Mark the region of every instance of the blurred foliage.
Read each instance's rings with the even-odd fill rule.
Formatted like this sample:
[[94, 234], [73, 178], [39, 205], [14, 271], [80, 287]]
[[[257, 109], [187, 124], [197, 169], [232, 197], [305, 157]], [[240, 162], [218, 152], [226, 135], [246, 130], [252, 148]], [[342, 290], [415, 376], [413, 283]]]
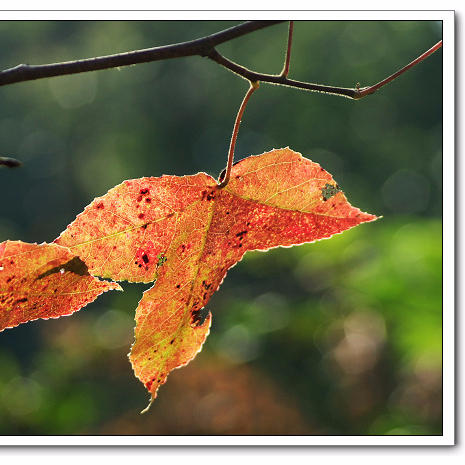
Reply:
[[[232, 270], [207, 307], [214, 313], [211, 333], [201, 353], [190, 365], [171, 374], [148, 414], [138, 415], [149, 400], [144, 387], [134, 378], [127, 357], [133, 337], [133, 314], [145, 285], [123, 283], [125, 293], [108, 293], [70, 318], [29, 323], [0, 333], [0, 433], [4, 435], [31, 434], [235, 434], [434, 435], [442, 433], [442, 51], [438, 51], [424, 62], [372, 96], [359, 101], [262, 84], [249, 103], [239, 134], [236, 159], [289, 145], [331, 172], [354, 206], [384, 217], [326, 241], [292, 248], [250, 253]], [[15, 157], [25, 165], [15, 170], [0, 168], [0, 240], [19, 239], [30, 242], [52, 241], [92, 199], [125, 179], [166, 174], [193, 174], [200, 170], [216, 176], [224, 167], [234, 118], [248, 83], [207, 59], [192, 57], [85, 74], [21, 83], [0, 88], [0, 156]], [[319, 21], [295, 23], [290, 78], [345, 87], [374, 84], [414, 59], [441, 38], [441, 23], [420, 21]], [[190, 40], [230, 27], [236, 22], [0, 21], [0, 69], [7, 69], [20, 63], [41, 64], [90, 57]], [[252, 69], [268, 73], [281, 72], [288, 26], [282, 23], [219, 46], [225, 56]]]

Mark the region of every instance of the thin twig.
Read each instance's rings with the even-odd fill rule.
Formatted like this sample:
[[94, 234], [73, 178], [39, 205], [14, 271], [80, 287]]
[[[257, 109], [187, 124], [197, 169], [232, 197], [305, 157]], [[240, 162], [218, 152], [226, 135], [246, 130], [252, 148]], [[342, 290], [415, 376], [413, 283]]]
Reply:
[[357, 99], [362, 98], [373, 93], [377, 90], [390, 82], [423, 60], [442, 47], [442, 40], [436, 44], [424, 53], [407, 65], [395, 73], [376, 84], [372, 86], [363, 88], [358, 93]]
[[220, 180], [219, 187], [222, 188], [228, 184], [230, 177], [231, 170], [233, 165], [235, 146], [237, 138], [239, 128], [244, 111], [249, 99], [254, 91], [259, 88], [259, 81], [250, 82], [250, 86], [242, 102], [236, 118], [231, 139], [230, 144], [228, 155], [228, 160], [226, 170], [223, 179], [220, 175]]
[[255, 72], [235, 63], [221, 55], [215, 48], [207, 57], [231, 71], [252, 82], [259, 81], [307, 90], [334, 94], [351, 98], [355, 98], [358, 91], [357, 89], [330, 86], [315, 84], [293, 80], [281, 75], [272, 75], [259, 73]]
[[282, 71], [280, 75], [286, 77], [287, 77], [289, 73], [290, 61], [292, 43], [293, 27], [294, 21], [290, 21], [289, 25], [288, 36], [287, 48], [286, 53], [284, 66]]

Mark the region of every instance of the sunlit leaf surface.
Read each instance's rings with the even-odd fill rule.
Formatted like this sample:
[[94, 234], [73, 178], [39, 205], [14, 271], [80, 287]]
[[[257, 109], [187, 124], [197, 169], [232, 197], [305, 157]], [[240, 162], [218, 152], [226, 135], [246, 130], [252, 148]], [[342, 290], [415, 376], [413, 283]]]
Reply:
[[209, 331], [211, 315], [203, 309], [224, 278], [228, 269], [236, 264], [248, 250], [266, 250], [274, 247], [295, 245], [330, 237], [363, 222], [371, 221], [377, 218], [351, 206], [337, 184], [323, 168], [289, 149], [281, 149], [244, 159], [233, 166], [230, 183], [222, 190], [212, 177], [204, 173], [181, 177], [167, 176], [126, 181], [112, 189], [104, 197], [96, 198], [55, 242], [66, 246], [86, 264], [92, 274], [110, 279], [148, 282], [156, 280], [156, 284], [143, 295], [136, 312], [136, 338], [130, 357], [136, 375], [145, 385], [153, 397], [171, 370], [189, 362], [201, 348]]

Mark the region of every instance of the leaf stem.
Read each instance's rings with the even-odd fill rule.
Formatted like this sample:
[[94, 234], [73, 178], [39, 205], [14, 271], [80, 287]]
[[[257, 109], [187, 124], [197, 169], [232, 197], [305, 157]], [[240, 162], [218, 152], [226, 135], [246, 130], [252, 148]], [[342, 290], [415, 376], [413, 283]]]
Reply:
[[230, 175], [233, 164], [235, 147], [239, 128], [244, 111], [249, 99], [254, 91], [259, 88], [259, 81], [251, 81], [250, 86], [242, 102], [237, 115], [236, 118], [230, 143], [228, 155], [228, 160], [226, 170], [224, 177], [219, 184], [219, 188], [223, 188], [229, 183]]

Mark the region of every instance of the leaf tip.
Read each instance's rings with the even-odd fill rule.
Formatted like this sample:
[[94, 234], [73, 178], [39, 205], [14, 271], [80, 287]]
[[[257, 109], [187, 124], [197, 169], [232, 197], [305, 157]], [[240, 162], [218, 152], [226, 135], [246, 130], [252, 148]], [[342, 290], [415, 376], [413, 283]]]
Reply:
[[149, 402], [149, 403], [146, 408], [141, 411], [140, 414], [143, 414], [148, 412], [155, 398], [156, 397], [152, 396]]

